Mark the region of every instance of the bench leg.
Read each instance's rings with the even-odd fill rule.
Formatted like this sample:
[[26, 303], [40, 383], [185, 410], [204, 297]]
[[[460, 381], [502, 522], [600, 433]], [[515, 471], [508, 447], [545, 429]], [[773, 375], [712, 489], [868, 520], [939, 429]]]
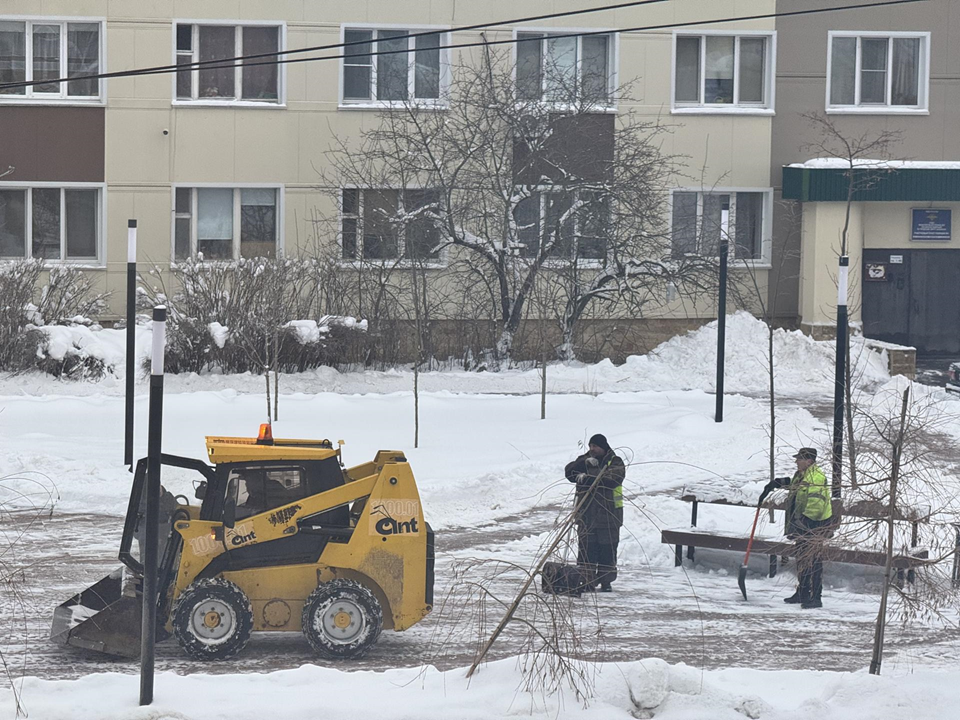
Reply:
[[902, 588], [904, 584], [905, 575], [903, 569], [901, 568], [896, 570], [895, 583], [898, 588]]
[[907, 577], [906, 575], [907, 582], [911, 585], [915, 583], [916, 577], [915, 568], [910, 568], [907, 572]]
[[679, 568], [682, 564], [682, 557], [683, 553], [682, 551], [683, 545], [675, 545], [675, 566]]
[[687, 557], [691, 562], [694, 561], [695, 557], [695, 547], [693, 546], [688, 546], [687, 549]]
[[776, 575], [778, 570], [778, 564], [777, 555], [773, 554], [769, 556], [769, 577], [773, 579]]

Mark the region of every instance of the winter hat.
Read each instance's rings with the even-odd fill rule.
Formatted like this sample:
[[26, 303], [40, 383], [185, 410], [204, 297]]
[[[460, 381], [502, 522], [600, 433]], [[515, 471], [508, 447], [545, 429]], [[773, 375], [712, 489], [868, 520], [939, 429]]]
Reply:
[[601, 434], [594, 434], [590, 439], [588, 444], [596, 446], [600, 448], [606, 452], [610, 451], [610, 447], [605, 436]]
[[816, 461], [818, 454], [816, 449], [812, 448], [805, 447], [799, 449], [798, 453], [793, 456], [796, 459], [811, 460]]

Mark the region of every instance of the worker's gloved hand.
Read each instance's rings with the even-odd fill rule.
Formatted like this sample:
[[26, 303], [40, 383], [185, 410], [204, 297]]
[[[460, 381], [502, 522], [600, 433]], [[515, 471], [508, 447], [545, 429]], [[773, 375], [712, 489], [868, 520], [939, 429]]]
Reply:
[[781, 477], [779, 478], [775, 478], [764, 486], [758, 502], [758, 506], [762, 505], [767, 496], [774, 490], [784, 487], [790, 483], [791, 478]]
[[595, 457], [591, 456], [586, 458], [585, 462], [587, 466], [592, 467], [597, 467], [599, 464], [599, 460]]
[[576, 480], [578, 483], [583, 482], [588, 478], [587, 474], [585, 473], [578, 473], [576, 476]]

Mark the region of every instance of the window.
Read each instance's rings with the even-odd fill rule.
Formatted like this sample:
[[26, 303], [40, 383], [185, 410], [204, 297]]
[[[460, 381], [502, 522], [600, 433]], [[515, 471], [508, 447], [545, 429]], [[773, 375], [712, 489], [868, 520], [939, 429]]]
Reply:
[[722, 214], [724, 209], [729, 210], [727, 239], [733, 241], [730, 247], [731, 257], [743, 260], [762, 260], [765, 256], [765, 238], [769, 236], [767, 228], [769, 191], [704, 192], [690, 191], [675, 191], [672, 196], [672, 254], [676, 257], [692, 254], [715, 256], [719, 254], [719, 247], [723, 229]]
[[361, 189], [341, 190], [341, 231], [342, 257], [346, 260], [394, 260], [403, 258], [419, 260], [436, 261], [440, 259], [440, 233], [435, 220], [435, 211], [439, 208], [440, 198], [438, 191], [426, 189]]
[[830, 53], [828, 74], [827, 109], [857, 112], [926, 111], [927, 106], [929, 33], [916, 34], [896, 33], [866, 33], [860, 34], [830, 33]]
[[101, 225], [100, 188], [33, 187], [19, 188], [0, 186], [0, 259], [27, 258], [97, 262], [99, 255]]
[[548, 245], [547, 256], [559, 259], [604, 260], [606, 256], [610, 211], [607, 201], [591, 191], [583, 190], [568, 191], [560, 189], [551, 189], [532, 193], [515, 205], [514, 212], [517, 238], [520, 244], [520, 257], [537, 258], [543, 246]]
[[[49, 81], [33, 85], [0, 89], [0, 99], [63, 100], [78, 100], [99, 101], [101, 97], [101, 82], [96, 79], [69, 79], [99, 73], [101, 69], [101, 24], [97, 22], [61, 22], [46, 20], [0, 20], [0, 84], [23, 82]], [[63, 77], [69, 78], [67, 82], [54, 82]]]
[[[411, 33], [423, 32], [416, 29], [373, 29], [345, 28], [343, 38], [346, 45], [342, 62], [342, 100], [344, 104], [373, 103], [382, 104], [401, 103], [411, 100], [439, 103], [445, 94], [448, 84], [446, 68], [447, 51], [441, 48], [449, 39], [446, 33], [438, 32], [416, 37], [405, 37]], [[385, 53], [376, 56], [370, 53]]]
[[609, 104], [613, 91], [613, 56], [614, 36], [609, 34], [574, 37], [558, 37], [543, 33], [518, 32], [516, 36], [516, 79], [518, 100], [525, 101], [571, 102], [579, 99], [600, 104]]
[[[281, 103], [280, 82], [281, 66], [267, 62], [273, 58], [243, 60], [236, 68], [233, 62], [226, 62], [227, 67], [209, 66], [178, 71], [176, 75], [176, 97], [178, 101], [245, 102], [276, 104]], [[176, 24], [176, 61], [178, 65], [234, 58], [243, 55], [256, 55], [281, 51], [281, 25], [254, 25], [246, 26], [191, 24]]]
[[303, 467], [286, 467], [268, 466], [266, 467], [238, 467], [231, 469], [228, 478], [226, 497], [236, 502], [236, 519], [244, 519], [299, 500], [308, 495]]
[[279, 193], [277, 188], [176, 187], [174, 191], [174, 260], [184, 260], [198, 253], [206, 260], [231, 260], [254, 257], [276, 257], [278, 250], [278, 203]]
[[740, 110], [772, 110], [772, 81], [773, 35], [737, 35], [717, 34], [693, 35], [677, 34], [675, 38], [674, 65], [674, 111], [687, 109], [723, 111]]

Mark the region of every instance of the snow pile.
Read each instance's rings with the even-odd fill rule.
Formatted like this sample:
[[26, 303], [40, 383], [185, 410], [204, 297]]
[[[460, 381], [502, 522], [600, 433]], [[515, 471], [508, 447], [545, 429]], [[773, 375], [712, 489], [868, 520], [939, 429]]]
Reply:
[[[591, 365], [576, 363], [551, 365], [548, 370], [548, 394], [583, 394], [694, 389], [712, 393], [715, 389], [717, 325], [714, 321], [694, 331], [674, 337], [644, 356], [630, 356], [625, 364], [618, 366], [607, 360]], [[835, 343], [815, 340], [798, 331], [776, 330], [774, 336], [777, 393], [796, 396], [814, 393], [832, 397]], [[739, 312], [726, 318], [725, 391], [763, 396], [768, 390], [766, 325], [746, 312]], [[346, 394], [409, 392], [413, 385], [413, 372], [406, 368], [378, 371], [359, 369], [341, 372], [326, 365], [313, 370], [281, 376], [280, 387], [281, 394], [330, 392]], [[538, 370], [513, 369], [494, 373], [483, 373], [447, 370], [420, 373], [420, 389], [425, 392], [539, 394], [541, 382]], [[262, 376], [247, 374], [227, 375], [186, 373], [167, 375], [167, 387], [170, 392], [222, 390], [257, 393], [263, 392]], [[861, 338], [852, 338], [855, 387], [870, 388], [889, 380], [884, 354], [868, 348]], [[311, 321], [295, 321], [289, 328], [301, 342], [311, 343], [327, 327], [341, 326], [365, 331], [366, 321], [337, 317]], [[44, 378], [32, 375], [11, 381], [0, 378], [0, 394], [42, 394], [63, 391]], [[110, 348], [111, 357], [123, 357], [124, 330], [92, 331], [100, 344]], [[122, 384], [78, 385], [70, 389], [75, 395], [123, 394]], [[150, 348], [150, 325], [138, 327], [137, 356], [141, 359]], [[227, 329], [214, 322], [207, 330], [217, 342], [226, 338]], [[113, 372], [122, 373], [124, 363], [117, 363]], [[143, 393], [146, 380], [140, 380]]]
[[[75, 681], [25, 680], [22, 687], [23, 703], [31, 720], [161, 720], [260, 720], [280, 714], [290, 720], [312, 720], [319, 717], [417, 718], [421, 720], [490, 720], [516, 716], [547, 720], [589, 718], [608, 720], [643, 718], [662, 720], [790, 720], [813, 717], [823, 720], [943, 720], [960, 701], [960, 672], [923, 671], [901, 677], [809, 671], [762, 671], [742, 669], [703, 671], [684, 665], [670, 665], [659, 659], [603, 664], [583, 669], [594, 682], [592, 697], [584, 703], [569, 690], [555, 694], [523, 691], [515, 658], [488, 664], [469, 682], [462, 668], [441, 673], [433, 667], [351, 672], [312, 665], [265, 674], [219, 675], [160, 673], [156, 680], [154, 705], [138, 708], [138, 676], [113, 673], [90, 675]], [[6, 718], [14, 716], [12, 691], [0, 689], [0, 710]]]

